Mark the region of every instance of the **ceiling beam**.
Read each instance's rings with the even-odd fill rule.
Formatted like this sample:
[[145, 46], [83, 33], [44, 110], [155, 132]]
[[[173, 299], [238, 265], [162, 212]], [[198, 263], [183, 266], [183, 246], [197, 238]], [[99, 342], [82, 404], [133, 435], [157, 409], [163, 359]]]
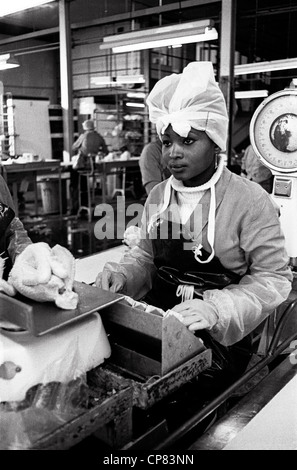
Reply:
[[20, 41], [31, 39], [41, 38], [48, 35], [57, 34], [59, 33], [59, 27], [54, 27], [56, 28], [50, 28], [42, 30], [24, 34], [0, 40], [0, 45], [2, 45], [14, 43]]
[[[180, 10], [182, 4], [182, 9], [197, 7], [204, 5], [208, 5], [212, 3], [221, 3], [221, 0], [185, 0], [182, 2], [177, 2], [167, 5], [149, 8], [111, 16], [95, 19], [91, 21], [76, 23], [71, 24], [71, 29], [73, 30], [86, 28], [94, 26], [124, 21], [154, 15], [162, 14], [169, 12]], [[33, 38], [40, 38], [47, 35], [58, 34], [60, 28], [56, 27], [51, 28], [24, 34], [0, 40], [0, 45], [8, 44]], [[257, 10], [257, 17], [262, 16], [273, 15], [283, 13], [291, 13], [297, 10], [295, 6], [280, 5], [279, 7], [275, 7], [273, 10], [261, 9]], [[255, 17], [255, 13], [250, 10], [242, 14], [241, 13], [241, 18]]]
[[[177, 2], [167, 5], [139, 10], [131, 12], [95, 19], [91, 21], [76, 23], [71, 23], [71, 30], [82, 29], [94, 26], [120, 22], [153, 15], [163, 14], [167, 12], [182, 10], [213, 3], [221, 3], [221, 0], [184, 0], [181, 8], [181, 2]], [[39, 38], [47, 35], [56, 34], [60, 31], [58, 27], [55, 27], [16, 36], [0, 40], [0, 45], [3, 45], [34, 38]]]
[[257, 11], [253, 10], [247, 10], [243, 13], [242, 11], [240, 14], [241, 18], [254, 18], [256, 17], [277, 15], [284, 14], [289, 14], [297, 11], [297, 6], [288, 6], [280, 5], [273, 8], [268, 9], [264, 7], [263, 8], [259, 8]]
[[110, 23], [115, 23], [117, 22], [130, 20], [147, 16], [156, 15], [161, 15], [169, 12], [176, 11], [181, 11], [190, 8], [197, 7], [205, 5], [209, 5], [215, 3], [221, 4], [221, 0], [185, 0], [182, 2], [177, 2], [165, 5], [140, 10], [136, 10], [126, 13], [115, 15], [80, 23], [72, 24], [72, 29], [78, 29]]

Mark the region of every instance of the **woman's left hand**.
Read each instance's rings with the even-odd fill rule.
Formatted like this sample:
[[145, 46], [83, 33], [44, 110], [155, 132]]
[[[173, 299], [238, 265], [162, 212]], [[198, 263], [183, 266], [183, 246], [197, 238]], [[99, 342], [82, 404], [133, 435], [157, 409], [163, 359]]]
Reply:
[[192, 299], [181, 303], [175, 306], [171, 309], [179, 313], [183, 318], [183, 323], [187, 326], [190, 331], [193, 331], [205, 329], [210, 329], [216, 324], [218, 320], [218, 316], [214, 307], [208, 303], [202, 300], [198, 299]]

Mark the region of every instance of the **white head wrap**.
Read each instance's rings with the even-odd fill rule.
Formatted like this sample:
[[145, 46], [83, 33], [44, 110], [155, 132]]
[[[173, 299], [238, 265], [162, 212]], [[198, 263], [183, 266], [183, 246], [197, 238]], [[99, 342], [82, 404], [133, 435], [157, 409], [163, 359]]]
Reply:
[[211, 140], [216, 143], [221, 150], [225, 152], [228, 130], [228, 116], [224, 97], [214, 77], [213, 67], [211, 62], [192, 62], [186, 66], [181, 74], [172, 74], [159, 80], [150, 93], [147, 99], [147, 103], [149, 110], [149, 117], [151, 122], [156, 124], [156, 128], [159, 138], [164, 132], [170, 123], [175, 132], [183, 137], [187, 137], [191, 127], [200, 130], [205, 131]]

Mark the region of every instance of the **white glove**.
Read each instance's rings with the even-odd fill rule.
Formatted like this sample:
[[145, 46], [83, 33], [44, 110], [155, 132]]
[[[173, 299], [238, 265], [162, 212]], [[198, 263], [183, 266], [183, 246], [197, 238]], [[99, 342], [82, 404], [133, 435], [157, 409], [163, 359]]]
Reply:
[[123, 274], [111, 271], [107, 268], [104, 268], [102, 272], [98, 274], [95, 283], [96, 286], [105, 290], [108, 290], [112, 292], [120, 292], [124, 289], [126, 282], [126, 280]]
[[190, 331], [194, 331], [204, 329], [210, 329], [214, 327], [218, 320], [218, 316], [215, 307], [205, 301], [198, 299], [192, 299], [181, 303], [173, 307], [171, 310], [178, 312], [184, 325], [187, 326]]

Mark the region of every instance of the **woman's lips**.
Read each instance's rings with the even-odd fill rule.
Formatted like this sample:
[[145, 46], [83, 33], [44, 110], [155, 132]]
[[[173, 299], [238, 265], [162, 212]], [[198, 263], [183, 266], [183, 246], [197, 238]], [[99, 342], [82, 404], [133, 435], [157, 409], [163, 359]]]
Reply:
[[185, 168], [185, 166], [183, 165], [171, 165], [170, 167], [170, 171], [175, 172], [180, 172], [184, 170]]

